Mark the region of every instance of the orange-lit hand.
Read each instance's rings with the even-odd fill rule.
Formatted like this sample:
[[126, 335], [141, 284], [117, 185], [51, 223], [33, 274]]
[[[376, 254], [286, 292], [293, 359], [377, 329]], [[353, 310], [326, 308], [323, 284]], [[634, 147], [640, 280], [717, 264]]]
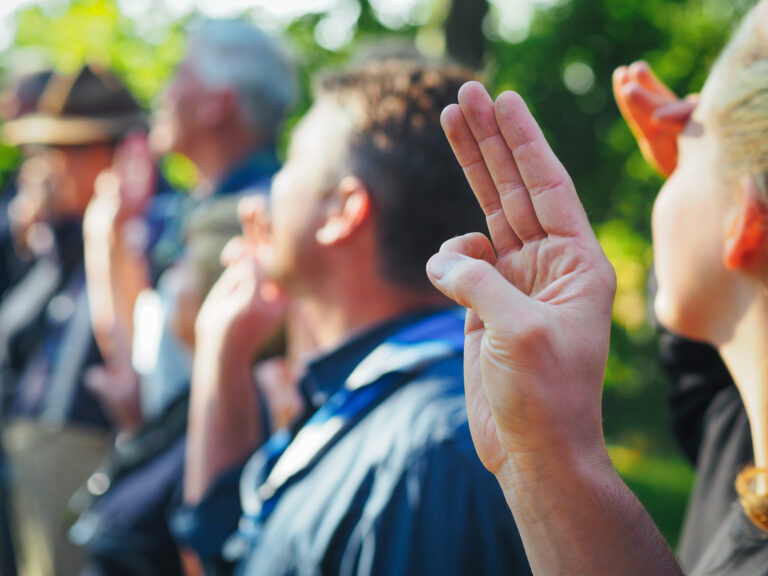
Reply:
[[677, 164], [677, 139], [697, 105], [698, 96], [691, 95], [681, 100], [658, 79], [645, 62], [639, 61], [627, 66], [618, 67], [613, 75], [613, 89], [615, 98], [622, 115], [633, 133], [646, 160], [663, 176], [669, 176], [674, 170]]

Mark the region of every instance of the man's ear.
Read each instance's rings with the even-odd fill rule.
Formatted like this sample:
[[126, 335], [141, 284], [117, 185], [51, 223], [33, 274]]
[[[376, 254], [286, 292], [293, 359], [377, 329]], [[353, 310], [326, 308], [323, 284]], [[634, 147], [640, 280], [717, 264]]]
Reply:
[[731, 270], [743, 269], [754, 262], [756, 257], [765, 252], [768, 242], [768, 207], [765, 200], [761, 195], [755, 176], [750, 175], [741, 179], [740, 203], [736, 217], [726, 240], [723, 257], [725, 266]]
[[316, 239], [321, 245], [330, 246], [344, 242], [358, 231], [362, 225], [369, 220], [371, 203], [370, 195], [366, 187], [358, 178], [349, 176], [343, 179], [339, 185], [336, 195], [336, 199], [333, 200], [324, 225], [316, 233]]

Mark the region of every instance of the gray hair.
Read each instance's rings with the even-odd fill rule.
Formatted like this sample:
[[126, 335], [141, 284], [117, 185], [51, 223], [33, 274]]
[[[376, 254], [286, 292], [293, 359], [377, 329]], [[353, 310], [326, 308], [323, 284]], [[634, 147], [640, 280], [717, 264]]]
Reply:
[[251, 126], [270, 139], [275, 138], [285, 116], [296, 98], [297, 88], [296, 70], [293, 60], [281, 42], [244, 20], [207, 20], [190, 34], [189, 42], [192, 66], [202, 82], [210, 88], [232, 88], [237, 95], [244, 117]]

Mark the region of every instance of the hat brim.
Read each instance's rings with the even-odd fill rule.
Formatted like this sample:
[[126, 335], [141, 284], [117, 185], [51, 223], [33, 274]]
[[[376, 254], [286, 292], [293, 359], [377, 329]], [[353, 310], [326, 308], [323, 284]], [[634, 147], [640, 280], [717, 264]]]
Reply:
[[115, 117], [101, 118], [66, 116], [61, 117], [38, 114], [32, 114], [7, 123], [2, 127], [2, 137], [6, 142], [16, 145], [75, 145], [104, 143], [111, 142], [133, 129], [141, 128], [146, 126], [146, 120], [143, 114], [135, 114]]

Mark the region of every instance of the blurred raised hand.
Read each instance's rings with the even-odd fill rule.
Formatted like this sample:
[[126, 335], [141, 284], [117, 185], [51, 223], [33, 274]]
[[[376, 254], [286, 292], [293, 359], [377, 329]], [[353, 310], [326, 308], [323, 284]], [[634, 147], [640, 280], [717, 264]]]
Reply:
[[613, 91], [619, 110], [632, 131], [645, 158], [662, 176], [669, 176], [674, 170], [677, 164], [677, 139], [694, 110], [698, 101], [697, 95], [691, 95], [681, 100], [659, 80], [645, 62], [639, 61], [627, 66], [618, 67], [613, 74]]
[[83, 227], [85, 246], [87, 280], [89, 287], [89, 301], [96, 340], [107, 364], [119, 365], [121, 371], [130, 365], [131, 349], [133, 338], [133, 315], [135, 303], [141, 291], [150, 288], [149, 272], [145, 254], [148, 233], [143, 214], [156, 186], [157, 171], [150, 153], [145, 134], [136, 133], [127, 136], [115, 151], [112, 166], [98, 176], [94, 185], [94, 193], [85, 213]]
[[242, 250], [238, 258], [230, 263], [206, 297], [195, 322], [196, 342], [215, 346], [219, 351], [244, 362], [253, 362], [261, 349], [283, 322], [288, 301], [286, 295], [279, 286], [265, 277], [263, 269], [257, 258], [247, 250]]
[[591, 449], [602, 444], [601, 391], [608, 350], [612, 303], [615, 289], [615, 275], [593, 233], [571, 179], [546, 142], [542, 132], [519, 95], [507, 91], [494, 102], [480, 83], [468, 83], [459, 91], [459, 104], [447, 107], [442, 116], [444, 130], [487, 219], [490, 235], [470, 234], [447, 241], [427, 265], [428, 273], [435, 286], [454, 301], [468, 308], [465, 351], [465, 381], [471, 431], [481, 460], [490, 471], [498, 475], [506, 464], [526, 467], [520, 460], [540, 451], [551, 452], [554, 445], [580, 441]]
[[[116, 234], [142, 234], [135, 230], [136, 225], [130, 225], [123, 230], [123, 224], [129, 224], [142, 215], [156, 187], [157, 171], [148, 144], [146, 135], [142, 133], [134, 133], [127, 136], [115, 151], [112, 165], [99, 175], [95, 183], [94, 195], [86, 212], [84, 226], [86, 235], [95, 239], [104, 239]], [[128, 238], [128, 243], [135, 243], [134, 239]]]
[[253, 365], [258, 355], [283, 323], [289, 301], [285, 291], [267, 276], [269, 249], [268, 218], [265, 201], [259, 198], [247, 198], [240, 202], [239, 211], [244, 234], [230, 242], [222, 253], [222, 260], [226, 268], [206, 297], [195, 322], [195, 350], [188, 433], [184, 494], [186, 502], [196, 504], [222, 471], [241, 461], [253, 452], [264, 440], [260, 417], [259, 397], [254, 386]]
[[17, 181], [18, 191], [8, 204], [8, 217], [11, 236], [16, 254], [23, 259], [39, 256], [53, 248], [53, 239], [49, 226], [51, 216], [50, 209], [56, 188], [57, 171], [61, 169], [59, 158], [53, 153], [38, 153], [25, 160], [21, 166]]

